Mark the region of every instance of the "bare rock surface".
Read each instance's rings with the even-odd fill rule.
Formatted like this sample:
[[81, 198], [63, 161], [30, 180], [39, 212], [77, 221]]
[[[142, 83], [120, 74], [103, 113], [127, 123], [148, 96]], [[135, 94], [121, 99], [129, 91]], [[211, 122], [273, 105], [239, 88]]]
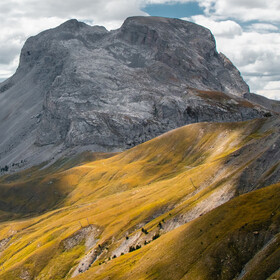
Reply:
[[256, 94], [249, 93], [245, 93], [243, 97], [251, 102], [258, 104], [275, 112], [280, 113], [280, 101], [278, 100], [272, 100], [260, 95]]
[[222, 54], [217, 53], [214, 37], [209, 30], [196, 24], [176, 19], [153, 17], [132, 17], [125, 20], [121, 28], [109, 32], [104, 27], [87, 25], [76, 20], [70, 20], [54, 29], [48, 30], [28, 39], [22, 49], [19, 66], [15, 74], [0, 85], [0, 166], [19, 167], [26, 167], [55, 159], [64, 155], [70, 151], [74, 153], [84, 150], [105, 151], [119, 151], [131, 147], [155, 137], [167, 131], [186, 124], [203, 121], [238, 121], [261, 117], [271, 109], [250, 102], [243, 98], [244, 94], [250, 97], [249, 88], [234, 65]]

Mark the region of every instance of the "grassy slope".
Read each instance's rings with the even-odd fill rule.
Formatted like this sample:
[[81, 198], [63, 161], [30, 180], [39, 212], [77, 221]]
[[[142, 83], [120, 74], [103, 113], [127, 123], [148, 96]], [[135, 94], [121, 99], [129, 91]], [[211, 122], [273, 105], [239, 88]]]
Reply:
[[24, 171], [0, 177], [0, 191], [1, 195], [0, 200], [0, 209], [4, 212], [0, 213], [0, 220], [15, 218], [25, 215], [36, 215], [56, 207], [63, 202], [64, 198], [73, 190], [77, 182], [70, 179], [69, 185], [56, 174], [58, 174], [75, 166], [77, 166], [100, 159], [109, 157], [116, 154], [104, 153], [95, 153], [85, 152], [73, 157], [60, 159], [53, 165], [49, 166], [45, 163]]
[[[2, 222], [0, 226], [0, 240], [4, 240], [0, 246], [0, 263], [3, 263], [3, 268], [0, 272], [0, 279], [18, 279], [22, 277], [29, 279], [62, 279], [71, 275], [71, 270], [90, 249], [86, 245], [86, 238], [81, 238], [68, 249], [63, 244], [73, 236], [81, 233], [81, 225], [93, 224], [99, 230], [95, 237], [97, 241], [97, 249], [101, 252], [95, 265], [108, 259], [128, 235], [131, 241], [137, 234], [141, 236], [137, 240], [141, 245], [159, 231], [163, 234], [209, 211], [235, 195], [240, 175], [245, 167], [259, 155], [246, 151], [245, 147], [258, 143], [271, 135], [273, 128], [263, 129], [267, 121], [263, 120], [256, 120], [251, 122], [214, 124], [204, 123], [191, 125], [177, 129], [127, 151], [107, 159], [96, 160], [70, 169], [61, 168], [60, 164], [50, 167], [51, 171], [33, 170], [31, 174], [22, 173], [12, 178], [7, 176], [2, 178], [1, 191], [6, 187], [7, 199], [13, 201], [17, 219], [13, 221], [4, 221], [9, 217], [7, 211], [2, 213]], [[27, 191], [38, 194], [31, 203], [16, 192], [10, 191], [20, 185], [21, 194]], [[141, 233], [142, 225], [149, 231], [148, 235]], [[241, 147], [243, 152], [238, 157], [234, 155]], [[159, 229], [158, 225], [164, 218], [163, 229]], [[61, 200], [56, 198], [56, 192], [63, 195]], [[129, 258], [130, 253], [115, 260]], [[21, 210], [26, 203], [29, 208]], [[173, 232], [180, 232], [181, 227]], [[137, 256], [141, 250], [134, 252]], [[161, 266], [165, 262], [160, 260]], [[152, 246], [155, 241], [146, 247]], [[192, 234], [196, 236], [195, 229]]]
[[[242, 279], [265, 279], [277, 271], [280, 265], [280, 236], [279, 232], [280, 220], [280, 183], [272, 186], [240, 196], [211, 211], [205, 215], [166, 234], [142, 248], [136, 251], [120, 257], [103, 264], [95, 266], [85, 273], [79, 276], [76, 280], [97, 279], [193, 279], [233, 279], [238, 276], [246, 263], [259, 251], [258, 261], [249, 265]], [[268, 251], [263, 248], [267, 241], [275, 239]]]

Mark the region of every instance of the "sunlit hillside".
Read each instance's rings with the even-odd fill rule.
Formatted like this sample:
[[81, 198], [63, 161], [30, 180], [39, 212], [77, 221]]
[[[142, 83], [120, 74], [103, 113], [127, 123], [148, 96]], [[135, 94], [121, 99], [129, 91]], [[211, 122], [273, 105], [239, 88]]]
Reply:
[[280, 235], [279, 231], [280, 221], [279, 203], [280, 199], [280, 183], [239, 197], [221, 206], [207, 214], [172, 231], [136, 251], [107, 262], [100, 266], [95, 266], [89, 271], [77, 278], [77, 280], [96, 279], [204, 279], [279, 279], [280, 251]]
[[72, 159], [63, 159], [51, 166], [43, 165], [15, 174], [0, 177], [0, 265], [0, 279], [67, 279], [73, 276], [77, 279], [234, 279], [263, 279], [275, 273], [271, 279], [279, 277], [279, 210], [279, 170], [280, 166], [279, 147], [279, 134], [280, 122], [278, 118], [265, 118], [239, 123], [198, 123], [179, 128], [129, 150], [118, 154], [84, 154]]

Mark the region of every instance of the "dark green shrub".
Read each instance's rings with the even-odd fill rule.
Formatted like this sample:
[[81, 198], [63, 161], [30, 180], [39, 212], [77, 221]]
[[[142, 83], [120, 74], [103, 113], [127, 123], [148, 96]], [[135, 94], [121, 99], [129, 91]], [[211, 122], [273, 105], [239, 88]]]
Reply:
[[135, 251], [135, 247], [131, 246], [129, 248], [129, 252], [131, 252]]
[[141, 231], [146, 234], [148, 234], [148, 231], [146, 229], [142, 228]]
[[154, 240], [160, 237], [160, 234], [158, 233], [154, 235], [152, 239]]

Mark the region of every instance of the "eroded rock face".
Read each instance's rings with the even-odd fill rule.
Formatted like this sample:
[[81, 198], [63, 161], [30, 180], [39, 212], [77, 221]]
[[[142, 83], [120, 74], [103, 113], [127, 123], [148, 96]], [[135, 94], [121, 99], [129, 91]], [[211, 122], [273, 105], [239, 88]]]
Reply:
[[89, 148], [96, 151], [116, 151], [128, 148], [148, 140], [169, 130], [192, 122], [209, 121], [239, 121], [263, 116], [266, 110], [242, 99], [243, 94], [250, 92], [248, 87], [233, 64], [223, 55], [217, 53], [214, 38], [209, 30], [196, 24], [180, 20], [154, 17], [133, 17], [127, 19], [120, 29], [108, 32], [104, 27], [87, 25], [75, 20], [70, 20], [54, 29], [48, 30], [28, 39], [22, 49], [19, 66], [15, 75], [0, 85], [0, 129], [6, 133], [0, 135], [0, 165], [22, 162], [33, 165], [59, 156], [66, 150]]

